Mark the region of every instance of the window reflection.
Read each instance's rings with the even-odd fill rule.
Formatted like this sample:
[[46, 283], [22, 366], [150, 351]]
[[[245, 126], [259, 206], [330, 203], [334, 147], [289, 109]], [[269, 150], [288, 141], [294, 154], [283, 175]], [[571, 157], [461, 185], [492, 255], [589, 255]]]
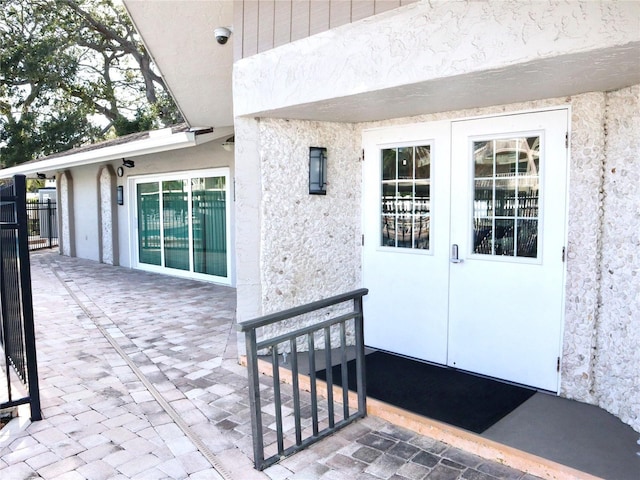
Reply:
[[537, 258], [540, 149], [540, 136], [475, 141], [473, 145], [474, 165], [474, 253], [488, 255], [514, 256]]
[[429, 145], [423, 145], [383, 149], [381, 153], [381, 175], [382, 179], [381, 194], [381, 246], [402, 248], [423, 249], [429, 249], [430, 219], [430, 176], [431, 158]]

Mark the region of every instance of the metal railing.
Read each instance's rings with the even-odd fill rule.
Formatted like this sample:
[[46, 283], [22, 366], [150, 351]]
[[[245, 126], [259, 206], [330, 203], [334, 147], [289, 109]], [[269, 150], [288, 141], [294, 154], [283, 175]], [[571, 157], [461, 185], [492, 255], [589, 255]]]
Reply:
[[[13, 407], [23, 404], [30, 404], [32, 421], [41, 420], [35, 339], [28, 240], [26, 200], [26, 178], [22, 175], [15, 175], [12, 181], [0, 188], [0, 341], [4, 354], [8, 401], [0, 403], [0, 409]], [[17, 399], [13, 399], [12, 384], [12, 371], [27, 388], [27, 396]]]
[[58, 231], [56, 211], [56, 202], [48, 199], [46, 201], [30, 202], [26, 203], [27, 216], [28, 240], [29, 250], [35, 250], [47, 248], [52, 248], [58, 246]]
[[[368, 289], [359, 289], [354, 291], [261, 317], [237, 325], [239, 331], [245, 333], [255, 469], [262, 470], [284, 458], [305, 448], [354, 421], [366, 415], [366, 385], [365, 372], [362, 297], [368, 293]], [[274, 421], [266, 426], [269, 435], [265, 435], [264, 416], [271, 414], [263, 411], [260, 382], [259, 355], [260, 351], [268, 351], [272, 381]], [[283, 334], [278, 332], [269, 338], [263, 328], [262, 337], [258, 342], [257, 329], [277, 325], [279, 330], [289, 324], [285, 321], [309, 314], [330, 318]], [[349, 405], [347, 341], [348, 336], [353, 338], [355, 346], [355, 381], [357, 400], [357, 409]], [[332, 361], [332, 349], [340, 355], [341, 385], [341, 402], [333, 397], [340, 396], [339, 388], [334, 392]], [[323, 383], [316, 377], [316, 355], [323, 350], [326, 369], [326, 391]], [[291, 392], [282, 393], [285, 386], [280, 377], [289, 377], [288, 369], [280, 367], [280, 353], [285, 365], [289, 356]], [[308, 361], [308, 384], [306, 390], [301, 383], [307, 384], [307, 377], [300, 374], [300, 360]], [[293, 416], [293, 422], [289, 421], [286, 429], [284, 419], [286, 415]], [[342, 404], [342, 412], [335, 408], [336, 401]], [[272, 450], [274, 454], [265, 459], [266, 450]], [[326, 398], [320, 399], [320, 390]], [[306, 413], [303, 426], [303, 408]], [[275, 442], [272, 435], [275, 425]], [[282, 408], [285, 402], [291, 406]], [[316, 345], [322, 347], [316, 352]]]

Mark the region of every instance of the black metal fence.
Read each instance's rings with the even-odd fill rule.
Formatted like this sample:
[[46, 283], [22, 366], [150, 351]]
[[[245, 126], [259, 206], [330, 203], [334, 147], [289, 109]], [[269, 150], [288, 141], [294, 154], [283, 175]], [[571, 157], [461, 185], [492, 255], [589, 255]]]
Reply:
[[28, 240], [29, 250], [35, 250], [47, 248], [52, 248], [58, 246], [58, 230], [56, 208], [56, 202], [48, 199], [44, 201], [29, 202], [26, 204], [27, 216]]
[[[0, 188], [0, 342], [4, 353], [6, 381], [6, 401], [0, 402], [0, 408], [8, 408], [23, 404], [30, 404], [32, 421], [41, 420], [41, 415], [36, 355], [28, 238], [28, 219], [26, 197], [26, 178], [22, 175], [16, 175], [9, 183]], [[14, 376], [26, 387], [27, 395], [15, 399], [12, 384]]]
[[[255, 468], [261, 470], [333, 433], [337, 430], [366, 415], [366, 392], [362, 298], [369, 292], [366, 288], [350, 292], [238, 324], [238, 331], [245, 332]], [[311, 325], [271, 337], [263, 331], [261, 340], [257, 340], [257, 329], [272, 326], [286, 327], [291, 319], [298, 319], [308, 314], [324, 319]], [[351, 335], [355, 346], [355, 375], [357, 406], [350, 405], [348, 388], [347, 345]], [[260, 386], [260, 371], [258, 355], [259, 351], [270, 351], [272, 390], [262, 392]], [[340, 360], [341, 383], [346, 388], [336, 388], [335, 395], [332, 368], [332, 352], [336, 352]], [[316, 357], [319, 353], [323, 358], [326, 374], [326, 383], [316, 379]], [[284, 392], [280, 379], [285, 376], [290, 376], [291, 391]], [[308, 379], [300, 374], [301, 361], [308, 366]], [[342, 408], [335, 409], [334, 400], [342, 404]], [[281, 370], [280, 355], [284, 357], [282, 361], [286, 370]], [[322, 392], [327, 399], [321, 400]], [[269, 405], [263, 405], [263, 394], [265, 402]]]

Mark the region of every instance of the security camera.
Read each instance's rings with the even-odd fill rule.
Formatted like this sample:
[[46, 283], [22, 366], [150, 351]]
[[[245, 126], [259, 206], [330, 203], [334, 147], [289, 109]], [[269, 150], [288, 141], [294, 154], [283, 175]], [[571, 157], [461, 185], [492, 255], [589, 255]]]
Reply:
[[229, 28], [225, 27], [219, 27], [214, 29], [214, 34], [217, 42], [221, 45], [222, 45], [226, 44], [232, 32]]

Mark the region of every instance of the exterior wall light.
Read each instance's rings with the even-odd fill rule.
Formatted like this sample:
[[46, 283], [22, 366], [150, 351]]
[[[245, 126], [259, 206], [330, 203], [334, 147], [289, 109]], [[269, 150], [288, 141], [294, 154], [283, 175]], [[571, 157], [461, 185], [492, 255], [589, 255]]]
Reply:
[[326, 148], [320, 147], [310, 147], [309, 160], [309, 194], [322, 195], [326, 195], [327, 159], [326, 152]]
[[123, 166], [128, 168], [132, 168], [135, 166], [135, 162], [132, 160], [123, 159]]
[[229, 152], [233, 151], [235, 143], [235, 136], [232, 136], [228, 138], [227, 137], [226, 141], [221, 144], [224, 149], [225, 150]]
[[123, 186], [117, 186], [117, 204], [119, 205], [123, 205], [124, 203], [124, 197]]

